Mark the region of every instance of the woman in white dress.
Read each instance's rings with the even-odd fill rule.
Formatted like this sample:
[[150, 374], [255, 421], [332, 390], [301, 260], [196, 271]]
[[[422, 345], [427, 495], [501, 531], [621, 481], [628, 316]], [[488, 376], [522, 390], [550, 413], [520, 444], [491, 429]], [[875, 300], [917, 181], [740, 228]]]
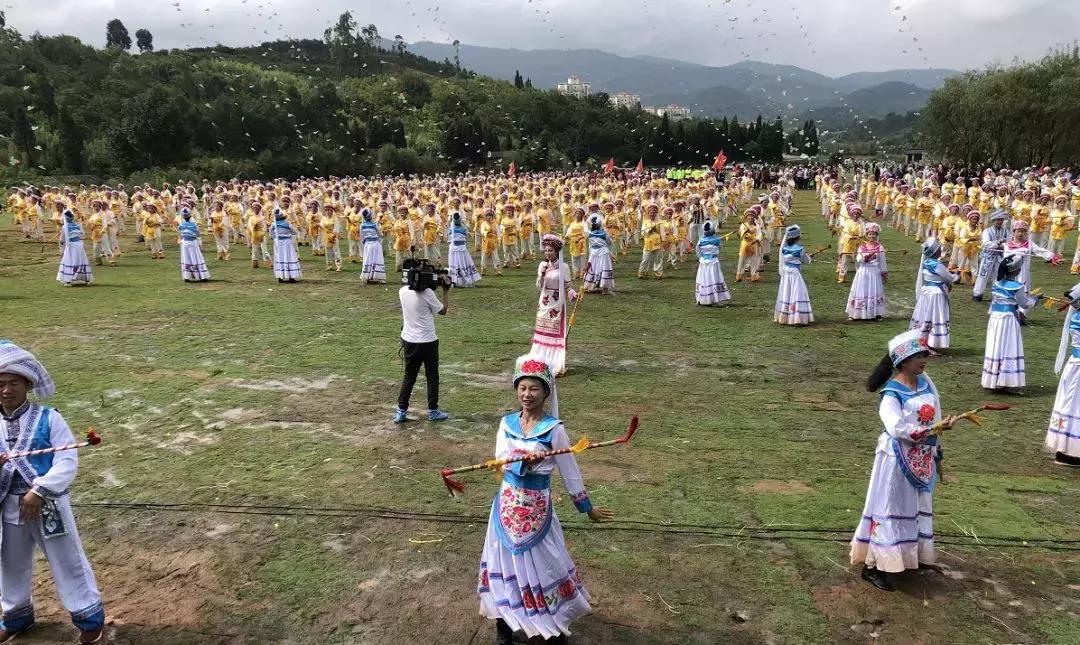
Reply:
[[201, 240], [198, 226], [192, 219], [192, 214], [189, 208], [185, 207], [180, 210], [181, 221], [178, 225], [178, 232], [180, 239], [180, 257], [181, 275], [184, 282], [209, 282], [210, 275], [201, 250]]
[[793, 225], [786, 228], [784, 243], [781, 247], [779, 270], [781, 275], [774, 311], [774, 322], [787, 325], [804, 326], [813, 322], [814, 318], [809, 294], [801, 272], [802, 265], [812, 263], [812, 258], [800, 244], [801, 232], [799, 225]]
[[722, 304], [731, 299], [731, 294], [726, 285], [720, 264], [719, 255], [722, 244], [721, 238], [715, 234], [715, 230], [711, 221], [706, 221], [703, 225], [701, 238], [696, 245], [699, 262], [695, 283], [695, 297], [698, 305], [707, 306]]
[[370, 209], [364, 208], [362, 212], [363, 221], [360, 228], [360, 235], [363, 246], [362, 261], [362, 277], [368, 284], [386, 284], [386, 276], [381, 235], [378, 225], [373, 220], [373, 215]]
[[912, 314], [909, 329], [919, 331], [927, 341], [928, 346], [935, 349], [950, 347], [950, 329], [951, 323], [949, 293], [958, 276], [949, 272], [944, 264], [939, 261], [942, 251], [941, 243], [935, 238], [930, 238], [923, 245], [923, 260], [919, 270], [916, 286], [916, 304]]
[[884, 285], [888, 275], [885, 250], [879, 241], [880, 227], [877, 223], [871, 222], [866, 224], [864, 231], [865, 241], [858, 248], [856, 255], [857, 271], [850, 290], [846, 310], [849, 320], [881, 320], [886, 312], [886, 299]]
[[[1024, 294], [1032, 289], [1030, 266], [1031, 256], [1037, 256], [1056, 267], [1060, 261], [1060, 257], [1030, 240], [1030, 223], [1023, 220], [1013, 221], [1012, 230], [1013, 239], [1005, 244], [1003, 252], [1003, 261], [1014, 255], [1021, 258], [1022, 263], [1017, 280], [1025, 285]], [[1026, 324], [1027, 307], [1021, 306], [1019, 310], [1020, 324]]]
[[994, 283], [991, 291], [992, 297], [985, 346], [981, 385], [986, 389], [1020, 388], [1025, 386], [1025, 362], [1022, 330], [1019, 319], [1020, 309], [1033, 307], [1039, 299], [1026, 295], [1025, 285], [1017, 280], [1022, 260], [1019, 256], [1010, 256], [1001, 263], [1000, 270], [1001, 278]]
[[295, 284], [302, 275], [302, 270], [295, 241], [298, 231], [288, 220], [285, 213], [279, 208], [275, 208], [274, 213], [275, 219], [270, 228], [274, 244], [274, 271], [279, 283], [287, 282]]
[[566, 369], [566, 339], [569, 303], [576, 299], [577, 295], [570, 285], [571, 268], [561, 259], [562, 239], [552, 234], [546, 234], [541, 241], [545, 260], [538, 266], [536, 283], [540, 293], [532, 343], [532, 353], [543, 358], [551, 367], [556, 376], [562, 375]]
[[[477, 588], [481, 614], [496, 621], [497, 645], [512, 645], [515, 631], [553, 643], [567, 643], [570, 622], [590, 611], [589, 595], [567, 550], [560, 523], [552, 505], [551, 474], [556, 468], [577, 510], [596, 522], [609, 521], [613, 516], [611, 509], [591, 506], [573, 452], [560, 455], [510, 464], [503, 469], [503, 481], [493, 502], [480, 563]], [[526, 355], [516, 361], [513, 381], [520, 410], [506, 415], [500, 422], [496, 441], [495, 459], [571, 447], [568, 435], [558, 416], [558, 401], [552, 367], [542, 357]], [[550, 415], [543, 407], [550, 401]]]
[[1061, 374], [1050, 421], [1045, 439], [1045, 447], [1055, 454], [1055, 463], [1070, 466], [1080, 466], [1080, 282], [1064, 295], [1071, 302], [1065, 318], [1058, 355], [1055, 366], [1055, 372]]
[[[939, 396], [933, 381], [924, 372], [929, 349], [925, 338], [915, 329], [894, 337], [889, 343], [889, 350], [867, 380], [867, 390], [882, 392], [878, 412], [884, 427], [878, 438], [866, 500], [860, 521], [851, 542], [850, 561], [852, 565], [863, 565], [861, 577], [883, 591], [896, 590], [891, 574], [919, 568], [934, 568], [935, 556], [933, 525], [932, 493], [937, 480], [940, 457], [937, 437], [930, 434], [931, 427], [942, 420]], [[942, 424], [945, 429], [951, 427], [956, 418], [948, 417]]]
[[84, 232], [80, 224], [75, 221], [74, 213], [70, 209], [66, 209], [63, 213], [64, 223], [61, 227], [59, 241], [62, 253], [56, 279], [65, 286], [70, 286], [74, 284], [90, 284], [93, 280], [92, 270], [83, 243]]
[[449, 245], [448, 259], [450, 275], [455, 287], [474, 287], [481, 277], [468, 250], [468, 230], [464, 225], [460, 211], [455, 211], [452, 216], [452, 224], [448, 233]]
[[590, 231], [588, 236], [589, 252], [589, 257], [585, 274], [583, 279], [585, 291], [592, 293], [610, 294], [614, 289], [613, 267], [609, 237], [603, 226], [603, 220], [597, 216], [590, 218]]

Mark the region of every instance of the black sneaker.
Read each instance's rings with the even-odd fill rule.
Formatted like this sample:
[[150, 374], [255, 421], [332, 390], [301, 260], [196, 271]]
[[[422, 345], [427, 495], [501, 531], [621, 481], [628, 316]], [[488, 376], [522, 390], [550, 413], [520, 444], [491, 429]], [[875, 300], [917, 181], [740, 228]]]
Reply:
[[870, 583], [877, 588], [883, 591], [892, 592], [897, 589], [890, 579], [889, 574], [876, 569], [864, 566], [861, 574], [861, 578]]

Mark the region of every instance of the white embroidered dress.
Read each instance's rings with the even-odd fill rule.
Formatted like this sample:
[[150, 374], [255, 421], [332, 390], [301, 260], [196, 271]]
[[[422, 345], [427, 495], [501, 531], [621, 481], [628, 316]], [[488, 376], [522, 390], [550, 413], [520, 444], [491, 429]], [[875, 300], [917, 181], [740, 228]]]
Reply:
[[57, 274], [56, 279], [64, 284], [81, 283], [89, 284], [94, 280], [89, 260], [84, 247], [83, 238], [84, 233], [82, 227], [76, 222], [65, 222], [61, 228], [60, 233], [60, 242], [62, 246], [62, 255]]
[[538, 268], [537, 287], [540, 293], [532, 342], [532, 353], [545, 361], [557, 376], [565, 370], [566, 360], [566, 338], [569, 300], [576, 297], [569, 283], [571, 272], [570, 267], [560, 258], [552, 262], [542, 261]]
[[[570, 633], [569, 626], [573, 619], [590, 611], [589, 596], [566, 548], [560, 522], [552, 506], [550, 478], [556, 467], [577, 509], [584, 513], [592, 509], [573, 453], [547, 458], [531, 466], [521, 462], [505, 467], [503, 481], [492, 505], [479, 572], [478, 591], [481, 614], [490, 619], [503, 619], [514, 631], [523, 631], [530, 637], [551, 638]], [[514, 412], [501, 419], [494, 457], [499, 458], [570, 447], [568, 436], [561, 422], [552, 416], [544, 416], [527, 438], [520, 429], [520, 413]]]
[[931, 379], [924, 374], [919, 376], [914, 390], [892, 379], [882, 388], [879, 412], [884, 428], [878, 439], [864, 510], [851, 544], [850, 560], [853, 565], [863, 564], [882, 571], [894, 573], [917, 568], [920, 563], [931, 564], [935, 561], [933, 526], [932, 492], [937, 479], [939, 455], [936, 437], [920, 436], [941, 418], [939, 395]]
[[726, 285], [720, 263], [719, 255], [722, 243], [718, 236], [710, 235], [701, 238], [696, 247], [699, 263], [695, 281], [695, 298], [697, 303], [701, 305], [710, 305], [719, 304], [731, 299], [731, 295]]
[[886, 300], [883, 276], [888, 271], [884, 249], [880, 244], [867, 242], [860, 246], [856, 255], [857, 270], [849, 293], [846, 311], [849, 318], [856, 320], [866, 320], [884, 317], [886, 313]]
[[992, 289], [992, 301], [987, 329], [981, 382], [982, 388], [993, 389], [1012, 387], [1023, 387], [1025, 383], [1025, 362], [1022, 330], [1019, 321], [1019, 309], [1033, 306], [1037, 299], [1025, 296], [1023, 283], [1010, 281], [996, 281]]
[[450, 230], [448, 259], [450, 275], [455, 287], [472, 287], [482, 279], [468, 250], [468, 230], [463, 226], [453, 226]]
[[949, 273], [945, 265], [937, 260], [925, 259], [921, 265], [916, 288], [916, 305], [913, 311], [909, 329], [921, 331], [930, 348], [949, 348], [951, 338], [951, 324], [949, 290], [959, 276]]
[[801, 272], [801, 266], [812, 262], [811, 256], [805, 252], [803, 246], [796, 244], [794, 245], [784, 245], [781, 249], [781, 256], [779, 265], [780, 281], [774, 311], [774, 321], [785, 325], [806, 325], [815, 321], [809, 294]]
[[294, 237], [298, 234], [297, 229], [286, 220], [282, 219], [272, 223], [270, 229], [274, 242], [274, 272], [276, 277], [283, 280], [298, 279], [302, 277], [302, 270]]
[[1045, 439], [1045, 447], [1052, 452], [1060, 452], [1072, 457], [1080, 458], [1080, 316], [1080, 312], [1070, 308], [1066, 332], [1069, 344], [1066, 350], [1068, 359], [1061, 374], [1050, 421]]

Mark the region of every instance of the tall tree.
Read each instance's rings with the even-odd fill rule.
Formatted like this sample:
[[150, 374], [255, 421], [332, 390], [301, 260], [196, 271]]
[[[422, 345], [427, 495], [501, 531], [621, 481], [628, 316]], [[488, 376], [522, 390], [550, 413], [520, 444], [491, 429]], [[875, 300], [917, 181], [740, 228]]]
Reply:
[[456, 39], [453, 41], [454, 53], [454, 62], [455, 68], [459, 71], [461, 70], [460, 55], [460, 41]]
[[405, 44], [404, 39], [402, 35], [399, 34], [394, 36], [394, 47], [395, 51], [399, 54], [403, 54], [405, 51]]
[[59, 138], [61, 166], [67, 172], [77, 174], [83, 171], [85, 162], [84, 153], [85, 134], [83, 130], [73, 119], [70, 110], [65, 107], [60, 110], [59, 117]]
[[131, 48], [132, 42], [128, 30], [119, 19], [114, 19], [107, 22], [106, 35], [106, 47], [117, 48], [126, 51]]
[[820, 143], [815, 120], [809, 119], [804, 129], [805, 139], [804, 150], [808, 156], [816, 156], [820, 150]]
[[514, 85], [517, 89], [524, 89], [524, 82], [522, 76], [518, 70], [515, 70], [514, 81], [513, 79]]
[[13, 117], [13, 139], [16, 149], [24, 154], [27, 165], [33, 165], [33, 154], [36, 141], [34, 131], [29, 121], [25, 107], [19, 106], [15, 110]]
[[152, 52], [154, 48], [153, 43], [153, 37], [150, 31], [142, 27], [135, 32], [137, 49], [142, 53]]
[[360, 30], [361, 36], [361, 40], [369, 47], [373, 49], [379, 48], [380, 40], [380, 36], [377, 28], [374, 24], [370, 24]]

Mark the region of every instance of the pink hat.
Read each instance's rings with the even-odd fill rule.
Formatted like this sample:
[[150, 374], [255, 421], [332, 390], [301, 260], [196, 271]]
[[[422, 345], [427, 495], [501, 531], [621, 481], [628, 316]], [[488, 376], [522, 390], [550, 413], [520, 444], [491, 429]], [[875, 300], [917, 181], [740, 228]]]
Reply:
[[543, 236], [542, 241], [542, 246], [552, 248], [555, 252], [560, 252], [564, 244], [563, 240], [559, 237], [553, 234], [548, 233]]

